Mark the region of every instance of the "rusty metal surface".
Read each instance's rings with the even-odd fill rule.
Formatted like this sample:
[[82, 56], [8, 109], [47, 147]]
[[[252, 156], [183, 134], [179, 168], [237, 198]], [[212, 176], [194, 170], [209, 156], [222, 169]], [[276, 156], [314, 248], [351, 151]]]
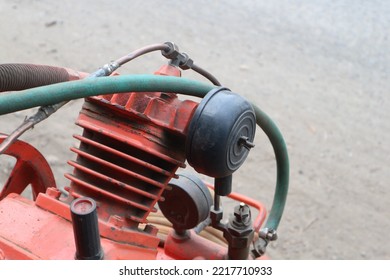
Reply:
[[[76, 123], [84, 129], [83, 135], [74, 136], [80, 141], [80, 147], [71, 149], [77, 156], [77, 160], [68, 162], [74, 169], [74, 173], [64, 175], [72, 181], [69, 190], [71, 197], [89, 196], [95, 199], [99, 206], [98, 211], [100, 219], [107, 221], [114, 215], [123, 218], [127, 227], [137, 229], [139, 223], [146, 223], [149, 213], [157, 211], [154, 207], [157, 202], [163, 199], [162, 194], [178, 167], [184, 167], [185, 155], [184, 151], [186, 130], [197, 103], [190, 101], [180, 101], [176, 95], [158, 92], [138, 93], [131, 93], [106, 95], [87, 99]], [[180, 71], [173, 66], [163, 66], [154, 74], [180, 76]]]

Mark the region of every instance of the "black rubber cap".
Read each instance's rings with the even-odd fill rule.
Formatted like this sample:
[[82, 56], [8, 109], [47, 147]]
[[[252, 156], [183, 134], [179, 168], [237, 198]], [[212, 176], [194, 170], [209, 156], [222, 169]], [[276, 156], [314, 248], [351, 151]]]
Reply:
[[243, 145], [243, 139], [250, 143], [254, 140], [256, 125], [256, 120], [254, 111], [250, 103], [238, 94], [232, 92], [225, 88], [216, 88], [209, 92], [198, 106], [190, 123], [187, 137], [186, 148], [186, 154], [188, 162], [197, 172], [216, 178], [220, 178], [228, 176], [234, 173], [244, 162], [249, 152], [248, 146]]

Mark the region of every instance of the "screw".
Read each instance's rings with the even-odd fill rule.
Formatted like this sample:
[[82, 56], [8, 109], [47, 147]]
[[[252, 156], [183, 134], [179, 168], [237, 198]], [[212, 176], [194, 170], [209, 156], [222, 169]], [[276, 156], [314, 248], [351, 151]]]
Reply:
[[259, 232], [259, 237], [265, 239], [263, 240], [272, 241], [277, 240], [278, 236], [276, 230], [272, 229], [265, 228]]
[[240, 225], [238, 224], [243, 225], [247, 224], [251, 217], [250, 216], [250, 210], [248, 206], [244, 203], [240, 203], [238, 207], [235, 207], [234, 212], [235, 220], [235, 224]]
[[249, 150], [255, 147], [255, 144], [252, 142], [248, 140], [250, 139], [246, 136], [241, 136], [239, 139], [238, 144], [241, 146], [245, 146], [243, 147], [247, 149], [248, 150]]

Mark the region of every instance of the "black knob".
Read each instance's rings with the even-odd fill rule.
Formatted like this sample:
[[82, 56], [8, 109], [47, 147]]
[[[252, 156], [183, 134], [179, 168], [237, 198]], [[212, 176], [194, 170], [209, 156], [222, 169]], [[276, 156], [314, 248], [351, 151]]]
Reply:
[[96, 203], [93, 199], [84, 197], [73, 200], [70, 206], [73, 227], [76, 249], [76, 259], [83, 260], [96, 260], [103, 259], [103, 252], [101, 247], [100, 236], [98, 226], [98, 221], [96, 207]]

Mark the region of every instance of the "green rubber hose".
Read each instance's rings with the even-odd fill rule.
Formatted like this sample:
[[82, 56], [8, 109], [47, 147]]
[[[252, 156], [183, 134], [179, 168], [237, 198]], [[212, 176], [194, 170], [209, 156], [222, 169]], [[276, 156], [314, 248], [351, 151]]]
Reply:
[[[65, 101], [99, 95], [115, 93], [132, 92], [170, 92], [203, 97], [216, 86], [206, 84], [188, 79], [168, 76], [148, 75], [119, 75], [121, 76], [103, 77], [92, 79], [87, 79], [55, 84], [30, 89], [21, 91], [0, 93], [0, 115], [35, 107], [56, 104]], [[265, 226], [267, 228], [276, 230], [283, 214], [287, 196], [289, 181], [289, 163], [287, 149], [282, 135], [272, 119], [259, 109], [256, 105], [252, 104], [255, 111], [257, 123], [262, 129], [270, 140], [274, 150], [277, 166], [277, 178], [274, 198], [270, 213]]]
[[255, 111], [257, 125], [259, 125], [268, 137], [273, 147], [276, 160], [277, 179], [273, 203], [264, 228], [271, 229], [276, 231], [279, 225], [283, 213], [287, 198], [289, 182], [289, 161], [287, 148], [283, 137], [280, 131], [272, 119], [261, 110], [256, 105], [252, 104]]
[[75, 99], [111, 93], [135, 92], [139, 91], [144, 92], [152, 92], [157, 91], [181, 93], [202, 97], [215, 86], [183, 78], [153, 75], [120, 75], [122, 76], [105, 77], [101, 77], [94, 79], [87, 79], [63, 83], [59, 83], [30, 89], [21, 91], [0, 93], [0, 115], [40, 106], [50, 105]]

